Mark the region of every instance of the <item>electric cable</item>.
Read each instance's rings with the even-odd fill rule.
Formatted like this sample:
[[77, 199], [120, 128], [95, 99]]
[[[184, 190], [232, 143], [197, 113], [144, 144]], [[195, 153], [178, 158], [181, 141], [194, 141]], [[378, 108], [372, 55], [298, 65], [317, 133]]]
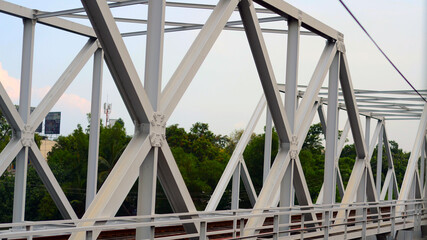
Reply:
[[351, 16], [361, 28], [382, 54], [393, 67], [399, 74], [409, 85], [423, 100], [423, 101], [427, 102], [426, 98], [423, 97], [419, 92], [409, 81], [397, 67], [385, 53], [371, 36], [352, 12], [342, 0], [339, 0], [339, 1]]

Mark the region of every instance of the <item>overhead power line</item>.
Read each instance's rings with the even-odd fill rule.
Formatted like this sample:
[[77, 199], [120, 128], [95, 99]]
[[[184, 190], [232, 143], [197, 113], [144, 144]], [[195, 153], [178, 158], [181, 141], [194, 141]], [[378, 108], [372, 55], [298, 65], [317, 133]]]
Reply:
[[409, 81], [397, 67], [385, 53], [371, 36], [352, 12], [346, 5], [342, 0], [339, 0], [339, 1], [351, 16], [365, 33], [374, 44], [377, 48], [387, 60], [393, 67], [398, 73], [407, 83], [423, 100], [423, 101], [427, 102], [427, 101], [419, 92]]

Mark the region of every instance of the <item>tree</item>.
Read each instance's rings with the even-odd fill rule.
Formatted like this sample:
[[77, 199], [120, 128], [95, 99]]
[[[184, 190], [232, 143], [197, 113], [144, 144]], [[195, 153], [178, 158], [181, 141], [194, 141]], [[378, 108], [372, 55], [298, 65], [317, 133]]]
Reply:
[[179, 128], [177, 124], [167, 127], [166, 132], [167, 140], [185, 182], [192, 196], [196, 206], [200, 210], [204, 209], [231, 155], [227, 147], [230, 141], [227, 136], [217, 135], [210, 131], [208, 124], [198, 122], [193, 125], [188, 133], [183, 128]]

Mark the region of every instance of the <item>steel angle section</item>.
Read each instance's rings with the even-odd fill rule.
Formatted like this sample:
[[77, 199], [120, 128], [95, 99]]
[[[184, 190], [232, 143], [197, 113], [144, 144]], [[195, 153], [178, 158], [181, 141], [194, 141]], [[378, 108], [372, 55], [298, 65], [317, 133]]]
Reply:
[[51, 109], [57, 102], [74, 79], [94, 53], [98, 48], [98, 46], [95, 39], [89, 39], [82, 49], [63, 73], [54, 85], [49, 91], [43, 99], [30, 116], [28, 123], [32, 128], [36, 129], [38, 125], [42, 122], [44, 117], [48, 114]]
[[[116, 213], [139, 176], [139, 168], [152, 147], [148, 136], [137, 132], [130, 142], [125, 150], [122, 154], [95, 197], [83, 216], [82, 219], [92, 219], [102, 217], [113, 217]], [[70, 239], [84, 239], [85, 234], [81, 232], [71, 234]], [[92, 226], [95, 222], [82, 222], [77, 225], [79, 227]]]
[[34, 141], [32, 141], [29, 153], [29, 157], [35, 169], [46, 188], [59, 210], [62, 216], [66, 219], [78, 219], [76, 214], [70, 203], [62, 190], [54, 175], [48, 165]]
[[154, 113], [149, 99], [143, 87], [134, 65], [116, 24], [106, 1], [81, 0], [83, 5], [94, 29], [105, 54], [104, 58], [123, 100], [132, 119], [138, 123], [148, 123], [152, 118]]
[[17, 155], [23, 147], [20, 139], [16, 138], [12, 138], [8, 144], [6, 146], [0, 153], [0, 176], [2, 176], [4, 172], [12, 162], [13, 160]]
[[207, 207], [206, 205], [205, 211], [214, 211], [218, 205], [231, 178], [242, 157], [244, 151], [250, 139], [262, 113], [264, 110], [266, 105], [266, 101], [264, 95], [263, 95], [260, 100], [243, 133], [239, 140], [227, 165], [209, 201]]
[[269, 108], [273, 119], [273, 121], [281, 143], [289, 143], [292, 132], [288, 119], [283, 106], [282, 101], [274, 74], [262, 34], [256, 13], [253, 4], [251, 0], [242, 0], [238, 6], [249, 44], [258, 72], [267, 102]]
[[160, 109], [165, 115], [167, 120], [169, 118], [191, 82], [221, 32], [238, 4], [238, 0], [220, 0], [201, 30], [171, 78], [161, 94]]

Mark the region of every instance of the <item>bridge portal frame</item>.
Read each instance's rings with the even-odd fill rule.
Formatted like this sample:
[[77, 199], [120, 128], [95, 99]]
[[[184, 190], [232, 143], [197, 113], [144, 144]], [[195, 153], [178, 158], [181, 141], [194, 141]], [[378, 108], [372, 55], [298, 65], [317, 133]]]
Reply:
[[[392, 106], [386, 107], [384, 103], [393, 99], [381, 97], [375, 98], [363, 96], [358, 99], [352, 84], [342, 34], [281, 0], [220, 0], [216, 6], [159, 1], [135, 0], [111, 2], [82, 0], [84, 8], [47, 13], [22, 7], [0, 0], [0, 12], [24, 18], [24, 40], [22, 64], [20, 111], [16, 110], [4, 87], [0, 83], [0, 108], [14, 130], [14, 137], [0, 154], [0, 174], [4, 172], [17, 155], [17, 164], [13, 221], [24, 222], [26, 165], [29, 158], [65, 219], [77, 220], [77, 216], [41, 154], [33, 139], [35, 129], [58, 100], [91, 56], [95, 55], [92, 109], [100, 109], [101, 61], [103, 57], [112, 75], [129, 113], [135, 124], [135, 135], [99, 192], [95, 194], [97, 134], [96, 125], [91, 133], [90, 178], [88, 189], [88, 207], [82, 219], [109, 218], [114, 216], [135, 181], [139, 178], [138, 215], [154, 215], [155, 183], [158, 177], [175, 212], [188, 212], [190, 217], [197, 217], [197, 212], [167, 143], [164, 130], [167, 122], [222, 30], [245, 30], [264, 91], [263, 96], [208, 204], [206, 211], [214, 211], [229, 181], [233, 178], [232, 209], [238, 209], [239, 176], [241, 176], [254, 208], [246, 226], [245, 234], [251, 235], [264, 223], [265, 216], [261, 215], [262, 209], [274, 207], [280, 202], [282, 207], [291, 207], [296, 196], [300, 204], [310, 209], [313, 205], [298, 155], [314, 116], [318, 112], [325, 130], [326, 138], [325, 181], [321, 193], [322, 198], [318, 202], [327, 205], [334, 203], [336, 181], [343, 198], [340, 207], [344, 209], [355, 202], [377, 202], [384, 199], [387, 191], [393, 191], [400, 201], [405, 201], [415, 197], [425, 197], [424, 170], [418, 171], [418, 159], [420, 155], [424, 167], [425, 141], [425, 130], [427, 126], [426, 105], [421, 116], [419, 128], [400, 194], [398, 188], [384, 123], [387, 113], [375, 114], [377, 108], [368, 110], [366, 126], [370, 125], [371, 118], [378, 118], [378, 123], [371, 141], [368, 127], [364, 134], [360, 120], [360, 113], [357, 101], [378, 103], [389, 112], [396, 111], [393, 117], [416, 118], [420, 115], [419, 111], [397, 110]], [[88, 41], [32, 114], [29, 114], [34, 30], [36, 22], [88, 37]], [[273, 121], [280, 140], [280, 149], [271, 169], [266, 170], [264, 186], [259, 195], [255, 193], [242, 154], [264, 105], [268, 105], [268, 127]], [[165, 88], [161, 92], [162, 51], [164, 32], [202, 29]], [[298, 104], [298, 75], [299, 41], [301, 35], [317, 35], [326, 39], [326, 45], [310, 82]], [[346, 190], [339, 177], [338, 160], [344, 141], [338, 141], [338, 112], [340, 107], [346, 110], [349, 119], [345, 129], [346, 134], [351, 130], [357, 152], [357, 159]], [[286, 33], [288, 37], [286, 84], [281, 86], [277, 84], [263, 38], [262, 32]], [[169, 5], [213, 9], [205, 25], [165, 22], [165, 8]], [[123, 37], [147, 34], [146, 73], [143, 86], [124, 43]], [[378, 138], [383, 140], [389, 165], [384, 187], [379, 191], [381, 183], [375, 185], [370, 160]], [[149, 16], [147, 20], [113, 18], [110, 8], [132, 4], [149, 4]], [[140, 22], [147, 24], [147, 32], [120, 33], [115, 21]], [[261, 28], [260, 22], [287, 20], [289, 30]], [[326, 92], [328, 108], [326, 120], [321, 106], [326, 102], [319, 97], [327, 73], [329, 73], [329, 88]], [[91, 28], [60, 17], [87, 18], [91, 21]], [[147, 228], [138, 228], [138, 237], [153, 237], [153, 232]], [[200, 232], [199, 224], [185, 223], [186, 230], [190, 233]], [[243, 20], [228, 22], [229, 18], [237, 8]], [[258, 18], [257, 13], [276, 13], [280, 17], [272, 18]], [[289, 225], [290, 215], [283, 214], [278, 224]], [[80, 221], [76, 227], [89, 227], [96, 222]], [[346, 218], [347, 212], [342, 210], [338, 212], [337, 220]], [[308, 219], [317, 222], [315, 214], [307, 213]], [[73, 233], [72, 239], [82, 238], [81, 233]], [[285, 91], [285, 103], [280, 95], [280, 90]], [[403, 207], [397, 207], [397, 213], [405, 212]], [[254, 3], [258, 4], [264, 8], [255, 8]], [[175, 26], [165, 30], [164, 25]], [[88, 15], [75, 15], [84, 11]], [[325, 223], [330, 220], [326, 214]]]

